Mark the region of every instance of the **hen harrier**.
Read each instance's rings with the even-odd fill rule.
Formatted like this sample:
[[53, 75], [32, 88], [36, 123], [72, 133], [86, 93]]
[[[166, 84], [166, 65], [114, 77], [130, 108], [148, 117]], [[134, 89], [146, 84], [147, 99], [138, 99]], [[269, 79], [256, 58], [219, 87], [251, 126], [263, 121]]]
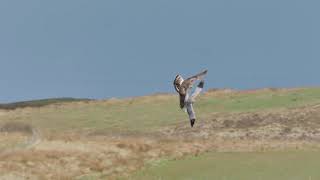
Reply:
[[[182, 109], [186, 108], [190, 120], [191, 126], [192, 128], [194, 124], [196, 119], [194, 110], [193, 109], [193, 104], [195, 100], [195, 98], [199, 95], [203, 88], [204, 84], [203, 77], [207, 74], [207, 70], [204, 71], [185, 80], [184, 80], [181, 75], [177, 75], [175, 78], [174, 82], [173, 82], [175, 90], [179, 93], [180, 99], [180, 108]], [[194, 91], [195, 92], [190, 93], [194, 83], [199, 80], [201, 80], [200, 82]]]

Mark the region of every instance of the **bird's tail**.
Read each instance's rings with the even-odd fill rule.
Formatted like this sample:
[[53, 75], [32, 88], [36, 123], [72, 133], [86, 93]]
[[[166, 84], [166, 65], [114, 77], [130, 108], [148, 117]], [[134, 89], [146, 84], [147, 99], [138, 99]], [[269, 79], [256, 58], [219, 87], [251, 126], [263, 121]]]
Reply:
[[180, 107], [182, 110], [185, 106], [185, 101], [186, 95], [180, 94], [179, 94], [180, 102]]

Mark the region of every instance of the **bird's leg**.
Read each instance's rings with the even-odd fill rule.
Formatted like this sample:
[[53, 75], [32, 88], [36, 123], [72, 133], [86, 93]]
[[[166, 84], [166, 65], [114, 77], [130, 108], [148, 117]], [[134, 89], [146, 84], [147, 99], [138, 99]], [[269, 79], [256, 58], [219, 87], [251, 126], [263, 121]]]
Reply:
[[189, 116], [190, 124], [191, 122], [191, 126], [192, 128], [195, 122], [196, 117], [195, 114], [193, 107], [193, 103], [192, 102], [188, 102], [186, 105], [187, 111]]

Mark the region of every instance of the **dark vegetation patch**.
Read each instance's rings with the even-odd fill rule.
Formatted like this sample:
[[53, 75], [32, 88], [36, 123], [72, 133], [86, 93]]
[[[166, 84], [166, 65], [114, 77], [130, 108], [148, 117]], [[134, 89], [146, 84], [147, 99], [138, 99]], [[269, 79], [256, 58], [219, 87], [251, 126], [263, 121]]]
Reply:
[[236, 128], [249, 128], [258, 126], [263, 123], [263, 119], [257, 114], [253, 114], [253, 115], [245, 117], [236, 122]]
[[93, 100], [91, 99], [87, 99], [69, 98], [53, 98], [49, 99], [45, 99], [28, 101], [16, 102], [12, 103], [0, 104], [0, 109], [7, 110], [14, 110], [18, 108], [35, 107], [41, 107], [53, 104], [63, 103], [74, 102], [88, 102]]
[[33, 129], [31, 125], [23, 122], [6, 122], [2, 124], [0, 128], [0, 132], [6, 132], [10, 133], [13, 132], [17, 132], [29, 134], [32, 134], [32, 129]]

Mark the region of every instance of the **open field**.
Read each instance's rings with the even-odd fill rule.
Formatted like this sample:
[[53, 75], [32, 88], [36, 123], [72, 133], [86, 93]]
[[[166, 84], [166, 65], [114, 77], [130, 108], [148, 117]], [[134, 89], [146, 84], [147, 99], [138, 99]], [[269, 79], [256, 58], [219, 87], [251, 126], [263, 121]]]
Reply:
[[132, 179], [142, 180], [163, 179], [169, 180], [190, 179], [196, 179], [209, 180], [211, 179], [224, 180], [299, 180], [320, 179], [319, 167], [320, 163], [320, 152], [304, 151], [287, 151], [283, 152], [243, 152], [221, 153], [207, 153], [203, 155], [195, 157], [189, 157], [183, 160], [175, 161], [165, 161], [155, 165], [152, 167], [138, 173]]
[[[211, 90], [200, 97], [195, 106], [198, 117], [195, 127], [191, 129], [186, 114], [179, 109], [177, 95], [161, 94], [134, 98], [93, 101], [86, 100], [65, 102], [57, 101], [47, 103], [43, 106], [29, 106], [23, 103], [23, 107], [9, 109], [0, 107], [0, 179], [97, 179], [136, 178], [157, 179], [160, 173], [166, 179], [172, 175], [181, 179], [188, 179], [188, 173], [181, 174], [177, 172], [190, 171], [194, 163], [199, 170], [191, 178], [204, 178], [217, 177], [221, 179], [231, 179], [237, 177], [250, 178], [254, 175], [261, 175], [261, 179], [266, 178], [276, 179], [278, 169], [287, 169], [287, 174], [281, 179], [292, 179], [293, 176], [319, 178], [319, 174], [310, 166], [319, 166], [318, 161], [320, 146], [320, 88], [298, 88], [294, 89], [267, 89], [247, 91], [219, 90]], [[253, 167], [264, 169], [266, 174], [255, 172]], [[310, 161], [309, 166], [298, 166], [305, 161]], [[294, 174], [296, 168], [303, 168], [300, 174]], [[282, 162], [275, 166], [272, 162], [278, 160]], [[288, 163], [297, 165], [288, 167]], [[203, 168], [208, 166], [216, 169]], [[223, 172], [217, 175], [216, 171]], [[230, 154], [222, 152], [235, 152]]]

